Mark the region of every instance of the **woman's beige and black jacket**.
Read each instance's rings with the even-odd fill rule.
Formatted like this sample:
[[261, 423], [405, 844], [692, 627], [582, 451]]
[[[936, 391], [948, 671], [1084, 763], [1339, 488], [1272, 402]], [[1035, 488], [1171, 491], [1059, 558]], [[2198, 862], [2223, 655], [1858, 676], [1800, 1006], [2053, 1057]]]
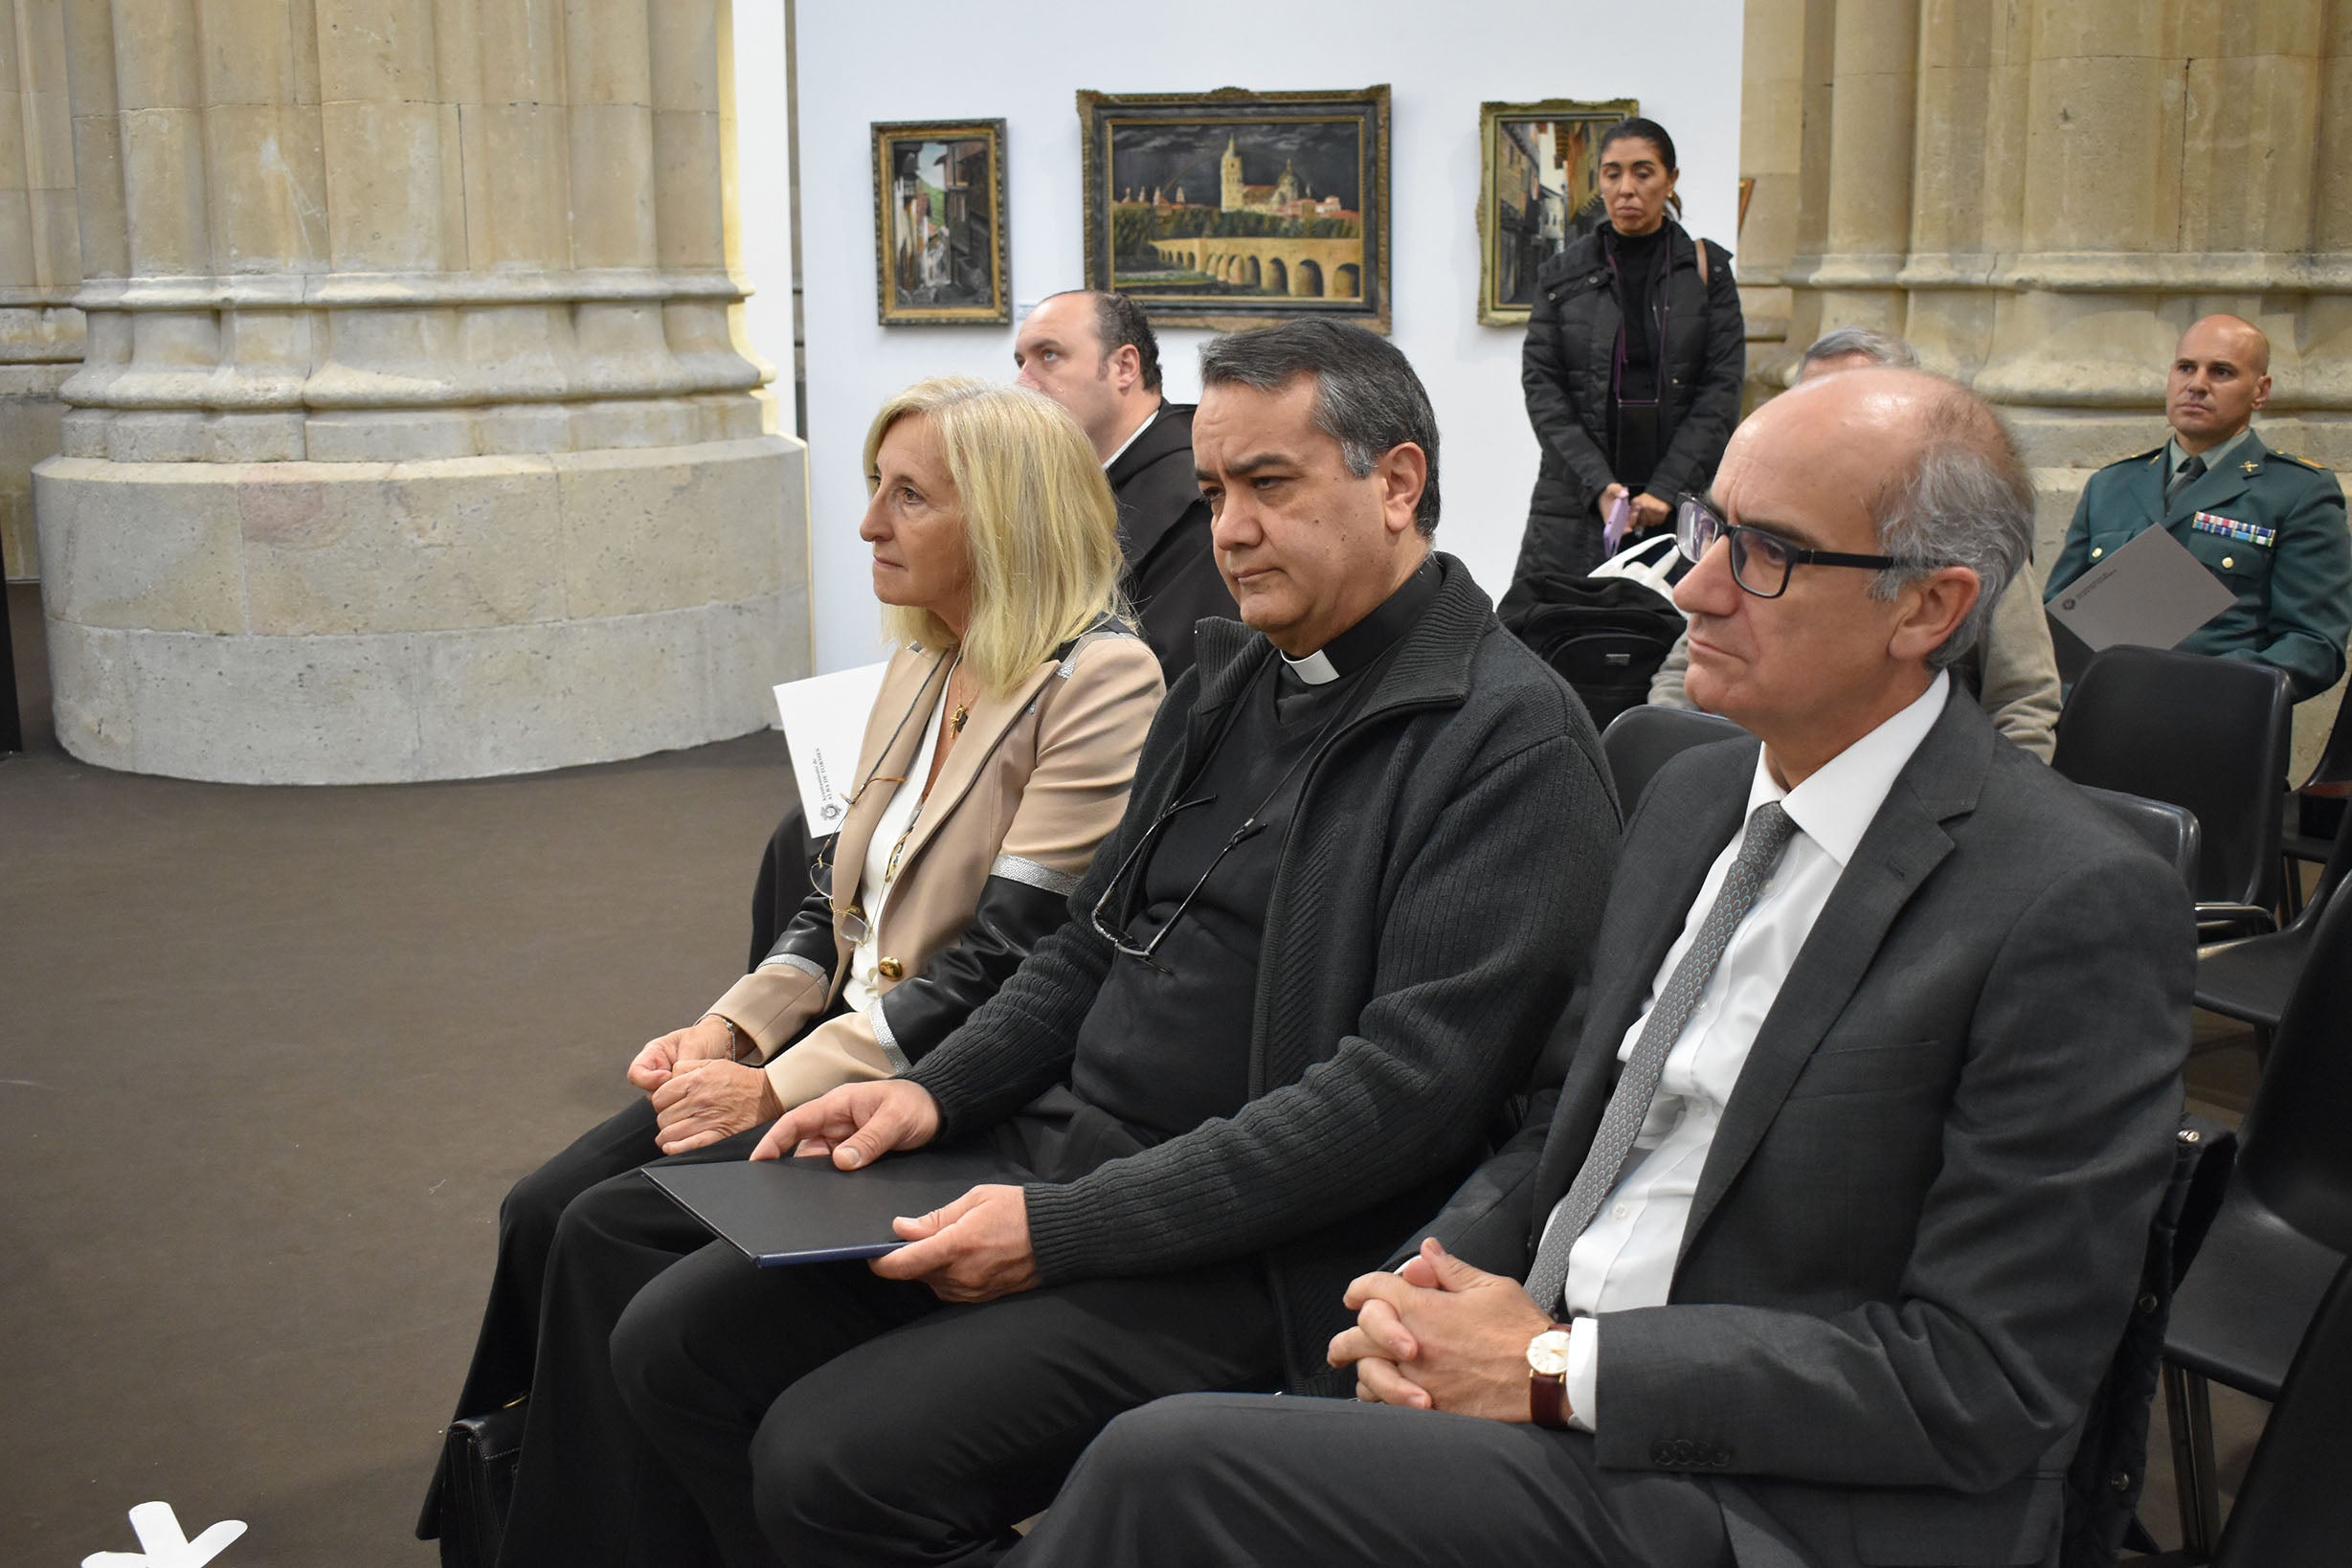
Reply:
[[858, 793], [827, 852], [835, 892], [812, 893], [760, 965], [711, 1006], [753, 1041], [773, 1088], [787, 1109], [845, 1082], [892, 1076], [930, 1050], [1018, 967], [1035, 942], [1067, 918], [1067, 898], [1124, 809], [1138, 751], [1163, 692], [1159, 666], [1150, 648], [1124, 624], [1108, 618], [1055, 652], [1008, 692], [978, 699], [924, 803], [877, 928], [877, 999], [865, 1012], [844, 1012], [808, 1027], [833, 1005], [847, 976], [854, 944], [841, 930], [877, 821], [894, 791], [885, 780], [907, 773], [931, 721], [953, 653], [907, 646], [892, 658], [869, 718], [856, 777], [879, 782]]

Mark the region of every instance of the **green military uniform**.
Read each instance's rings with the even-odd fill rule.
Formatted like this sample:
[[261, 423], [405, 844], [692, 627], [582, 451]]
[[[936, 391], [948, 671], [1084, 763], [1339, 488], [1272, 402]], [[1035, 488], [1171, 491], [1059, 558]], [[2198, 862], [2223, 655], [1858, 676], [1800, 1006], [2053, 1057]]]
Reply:
[[2298, 702], [2328, 689], [2345, 670], [2347, 636], [2352, 636], [2352, 533], [2348, 533], [2344, 496], [2333, 474], [2306, 460], [2272, 451], [2250, 430], [2167, 504], [2166, 445], [2100, 469], [2088, 482], [2046, 585], [2046, 601], [2099, 560], [2150, 526], [2163, 526], [2235, 594], [2235, 603], [2178, 644], [2185, 651], [2267, 663], [2287, 673]]

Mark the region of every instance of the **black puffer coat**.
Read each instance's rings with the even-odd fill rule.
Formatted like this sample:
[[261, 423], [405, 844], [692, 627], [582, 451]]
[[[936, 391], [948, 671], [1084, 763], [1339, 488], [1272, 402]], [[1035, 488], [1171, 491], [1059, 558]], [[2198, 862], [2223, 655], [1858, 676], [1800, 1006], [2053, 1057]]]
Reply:
[[[1546, 573], [1581, 575], [1601, 561], [1602, 520], [1595, 506], [1602, 491], [1614, 481], [1607, 456], [1611, 370], [1622, 316], [1599, 231], [1576, 239], [1541, 267], [1523, 349], [1522, 381], [1529, 416], [1541, 447], [1541, 461], [1511, 592], [1500, 608], [1508, 616], [1526, 595], [1528, 579]], [[1706, 490], [1739, 414], [1745, 362], [1743, 321], [1728, 252], [1711, 242], [1697, 242], [1669, 219], [1667, 224], [1671, 254], [1667, 286], [1652, 298], [1664, 313], [1658, 464], [1645, 491], [1670, 502], [1681, 492]], [[1697, 243], [1708, 246], [1708, 276], [1700, 278]]]

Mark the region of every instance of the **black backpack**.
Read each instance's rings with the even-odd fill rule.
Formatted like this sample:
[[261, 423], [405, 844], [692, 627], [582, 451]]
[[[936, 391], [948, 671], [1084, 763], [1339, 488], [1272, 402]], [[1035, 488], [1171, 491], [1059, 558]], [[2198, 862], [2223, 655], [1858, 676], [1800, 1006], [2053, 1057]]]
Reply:
[[1598, 728], [1602, 728], [1622, 711], [1646, 703], [1651, 680], [1686, 626], [1685, 618], [1668, 598], [1646, 585], [1624, 577], [1546, 576], [1528, 581], [1536, 602], [1514, 608], [1502, 624], [1564, 679], [1580, 696]]

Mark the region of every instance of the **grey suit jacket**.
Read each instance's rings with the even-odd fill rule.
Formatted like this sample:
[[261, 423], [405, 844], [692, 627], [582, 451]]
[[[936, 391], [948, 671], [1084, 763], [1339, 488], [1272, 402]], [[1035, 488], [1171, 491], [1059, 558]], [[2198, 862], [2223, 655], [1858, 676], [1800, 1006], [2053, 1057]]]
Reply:
[[[1983, 714], [1958, 690], [1858, 845], [1759, 1032], [1705, 1165], [1666, 1307], [1605, 1314], [1601, 1333], [1596, 1455], [1604, 1467], [1680, 1470], [1714, 1480], [1741, 1563], [2025, 1564], [2054, 1557], [2062, 1475], [2080, 1418], [2124, 1325], [2179, 1111], [2193, 966], [2193, 915], [2176, 878], [2067, 781], [1996, 737]], [[1588, 1150], [1617, 1074], [1616, 1054], [1712, 861], [1738, 827], [1758, 749], [1744, 739], [1692, 750], [1661, 772], [1630, 824], [1597, 946], [1590, 1007], [1557, 1091], [1538, 1096], [1528, 1127], [1461, 1190], [1431, 1230], [1481, 1267], [1524, 1277], [1534, 1240]]]

